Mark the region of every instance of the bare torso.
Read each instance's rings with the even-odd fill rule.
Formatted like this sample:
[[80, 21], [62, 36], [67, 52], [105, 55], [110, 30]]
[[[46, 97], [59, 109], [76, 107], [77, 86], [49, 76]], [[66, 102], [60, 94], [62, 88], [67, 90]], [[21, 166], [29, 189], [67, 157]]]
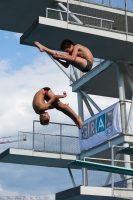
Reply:
[[[78, 45], [78, 49], [77, 56], [83, 58], [92, 62], [93, 63], [94, 62], [94, 58], [90, 50], [86, 47], [79, 44]], [[76, 46], [76, 45], [75, 44], [75, 46]]]

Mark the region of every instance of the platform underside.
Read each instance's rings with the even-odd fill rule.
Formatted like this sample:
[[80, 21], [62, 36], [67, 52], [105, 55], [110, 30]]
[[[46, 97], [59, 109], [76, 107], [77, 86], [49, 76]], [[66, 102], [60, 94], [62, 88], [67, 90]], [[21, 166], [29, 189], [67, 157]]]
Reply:
[[0, 29], [10, 31], [22, 33], [28, 29], [29, 27], [38, 16], [46, 16], [46, 8], [49, 7], [53, 7], [53, 0], [0, 0]]
[[[56, 8], [54, 4], [54, 2], [58, 2], [58, 1], [59, 0], [54, 1], [56, 0], [0, 0], [0, 28], [1, 30], [5, 30], [22, 33], [26, 31], [33, 22], [38, 16], [42, 16], [45, 17], [46, 15], [46, 8]], [[88, 7], [92, 7], [92, 8], [105, 11], [105, 10], [112, 13], [118, 13], [122, 15], [124, 15], [124, 10], [110, 8], [102, 5], [96, 5], [92, 3], [88, 2], [86, 4], [83, 0], [83, 2], [80, 2], [80, 6], [83, 6], [84, 8]], [[77, 4], [77, 2], [75, 1], [68, 2], [72, 4]], [[61, 2], [66, 4], [66, 0], [60, 0], [59, 2]], [[132, 14], [130, 11], [127, 15], [132, 16]]]
[[18, 149], [10, 148], [0, 154], [0, 162], [8, 163], [21, 164], [29, 165], [42, 166], [51, 167], [66, 168], [68, 162], [76, 159], [78, 157], [75, 155], [57, 154], [56, 153], [38, 152], [37, 152], [30, 150]]
[[122, 149], [117, 152], [117, 154], [124, 154], [129, 155], [133, 155], [133, 146], [130, 146], [130, 147]]
[[[69, 189], [58, 193], [56, 193], [56, 198], [54, 199], [59, 200], [89, 200], [87, 199], [94, 200], [123, 200], [127, 198], [122, 197], [124, 198], [118, 197], [112, 197], [111, 192], [111, 188], [97, 187], [81, 186], [77, 186], [79, 187]], [[124, 191], [124, 189], [123, 188], [123, 193], [125, 193], [129, 191]]]
[[[72, 85], [72, 91], [75, 92], [80, 91], [78, 90], [83, 90], [88, 94], [103, 96], [108, 97], [119, 98], [118, 88], [117, 71], [116, 65], [114, 64], [109, 65], [109, 61], [108, 63], [107, 61], [101, 65], [99, 65], [92, 70], [77, 81]], [[132, 93], [125, 79], [125, 87], [126, 99], [130, 99], [130, 101], [132, 97]], [[133, 71], [133, 66], [129, 65], [126, 68], [132, 81], [133, 81], [133, 75], [132, 77]]]
[[92, 27], [87, 27], [71, 24], [67, 24], [67, 22], [58, 20], [41, 17], [40, 17], [33, 23], [32, 23], [28, 30], [22, 35], [21, 40], [21, 44], [29, 45], [32, 46], [34, 45], [34, 41], [38, 41], [44, 45], [52, 49], [60, 50], [60, 45], [63, 39], [69, 39], [71, 40], [75, 43], [79, 43], [89, 48], [92, 52], [94, 56], [94, 57], [103, 59], [108, 60], [116, 61], [117, 60], [124, 60], [129, 61], [133, 63], [133, 36], [131, 35], [128, 36], [128, 41], [126, 41], [126, 34], [124, 33], [119, 33], [115, 31], [111, 31]]

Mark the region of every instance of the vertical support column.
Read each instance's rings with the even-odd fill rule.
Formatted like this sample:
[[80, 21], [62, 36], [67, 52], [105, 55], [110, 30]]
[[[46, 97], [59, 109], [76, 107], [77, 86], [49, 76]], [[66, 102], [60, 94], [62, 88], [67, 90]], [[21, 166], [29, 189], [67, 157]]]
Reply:
[[[82, 120], [83, 122], [84, 120], [84, 116], [83, 105], [82, 94], [79, 92], [77, 92], [78, 104], [78, 113], [80, 116]], [[87, 177], [87, 173], [85, 168], [82, 168], [82, 182], [84, 186], [86, 183]]]
[[69, 0], [67, 0], [67, 24], [69, 21]]
[[[127, 122], [126, 115], [126, 103], [124, 102], [125, 100], [125, 92], [124, 79], [124, 75], [121, 64], [118, 64], [117, 67], [117, 71], [118, 83], [119, 97], [121, 102], [120, 103], [121, 120], [122, 132], [124, 135], [126, 132], [126, 126]], [[129, 162], [130, 162], [130, 156], [128, 155], [124, 155], [125, 167], [127, 167], [131, 168], [131, 166]], [[129, 188], [133, 187], [132, 186], [131, 180], [128, 180], [127, 183], [127, 187]], [[126, 143], [122, 145], [125, 147], [128, 147], [129, 145], [130, 144]], [[126, 179], [130, 178], [130, 176], [126, 176], [125, 175]]]
[[78, 104], [78, 113], [80, 116], [82, 120], [83, 122], [84, 120], [84, 116], [83, 105], [82, 94], [79, 92], [77, 92]]
[[126, 116], [126, 103], [124, 102], [125, 100], [125, 91], [124, 80], [124, 76], [121, 65], [119, 63], [117, 66], [117, 71], [118, 87], [119, 94], [120, 104], [120, 109], [121, 119], [122, 133], [125, 134], [126, 130], [126, 125], [127, 121]]
[[34, 150], [34, 119], [33, 121], [33, 152]]
[[19, 130], [18, 132], [18, 149], [19, 147]]
[[[124, 155], [125, 167], [130, 168], [131, 168], [131, 163], [129, 163], [130, 161], [130, 155]], [[125, 175], [126, 179], [128, 179], [130, 180], [127, 180], [127, 188], [132, 188], [132, 181], [133, 180], [128, 178], [131, 178], [131, 176]], [[129, 144], [128, 143], [124, 143], [123, 145], [125, 148], [129, 147]]]
[[[111, 150], [111, 164], [114, 165], [114, 145], [112, 145]], [[114, 173], [112, 173], [112, 196], [114, 196]]]
[[86, 168], [82, 168], [82, 176], [83, 184], [84, 186], [88, 186], [88, 178], [87, 169]]
[[62, 154], [62, 124], [60, 124], [60, 154]]
[[128, 25], [127, 12], [127, 0], [124, 0], [125, 6], [125, 26], [126, 32], [128, 35]]

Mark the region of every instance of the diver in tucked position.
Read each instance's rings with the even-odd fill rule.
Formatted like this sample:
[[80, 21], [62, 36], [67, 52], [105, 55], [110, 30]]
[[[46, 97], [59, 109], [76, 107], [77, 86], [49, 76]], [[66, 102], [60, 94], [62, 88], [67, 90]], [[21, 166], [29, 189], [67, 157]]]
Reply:
[[[50, 88], [46, 87], [45, 87], [41, 89], [35, 94], [35, 95], [33, 99], [33, 108], [36, 113], [36, 114], [40, 115], [40, 123], [43, 125], [48, 125], [49, 123], [50, 117], [48, 113], [48, 112], [45, 111], [51, 109], [55, 108], [71, 118], [75, 123], [80, 130], [82, 127], [82, 122], [81, 117], [76, 114], [67, 104], [62, 103], [59, 99], [61, 98], [65, 98], [67, 96], [66, 92], [63, 92], [63, 95], [55, 95]], [[46, 100], [47, 102], [44, 101]]]
[[[62, 50], [68, 53], [67, 54], [61, 53], [58, 52], [50, 49], [46, 47], [39, 43], [40, 42], [35, 41], [35, 45], [38, 47], [41, 52], [46, 52], [48, 53], [61, 63], [64, 67], [68, 68], [71, 63], [72, 65], [80, 70], [85, 73], [85, 72], [89, 72], [91, 70], [94, 60], [94, 58], [90, 50], [86, 47], [79, 44], [75, 44], [70, 40], [63, 40], [63, 41], [60, 46], [61, 50]], [[64, 62], [60, 60], [64, 60], [66, 62]]]

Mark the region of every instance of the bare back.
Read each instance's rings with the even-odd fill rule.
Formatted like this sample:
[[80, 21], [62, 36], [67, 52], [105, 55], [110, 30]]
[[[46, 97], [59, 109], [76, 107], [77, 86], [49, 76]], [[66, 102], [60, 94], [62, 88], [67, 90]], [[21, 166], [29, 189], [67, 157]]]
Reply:
[[43, 105], [45, 104], [45, 94], [43, 89], [39, 90], [34, 96], [32, 106], [33, 104], [33, 108], [37, 114], [41, 114], [42, 113], [39, 108]]
[[74, 47], [74, 48], [78, 45], [78, 49], [77, 56], [83, 58], [92, 62], [93, 63], [94, 62], [94, 58], [90, 50], [86, 47], [79, 44], [76, 44]]

